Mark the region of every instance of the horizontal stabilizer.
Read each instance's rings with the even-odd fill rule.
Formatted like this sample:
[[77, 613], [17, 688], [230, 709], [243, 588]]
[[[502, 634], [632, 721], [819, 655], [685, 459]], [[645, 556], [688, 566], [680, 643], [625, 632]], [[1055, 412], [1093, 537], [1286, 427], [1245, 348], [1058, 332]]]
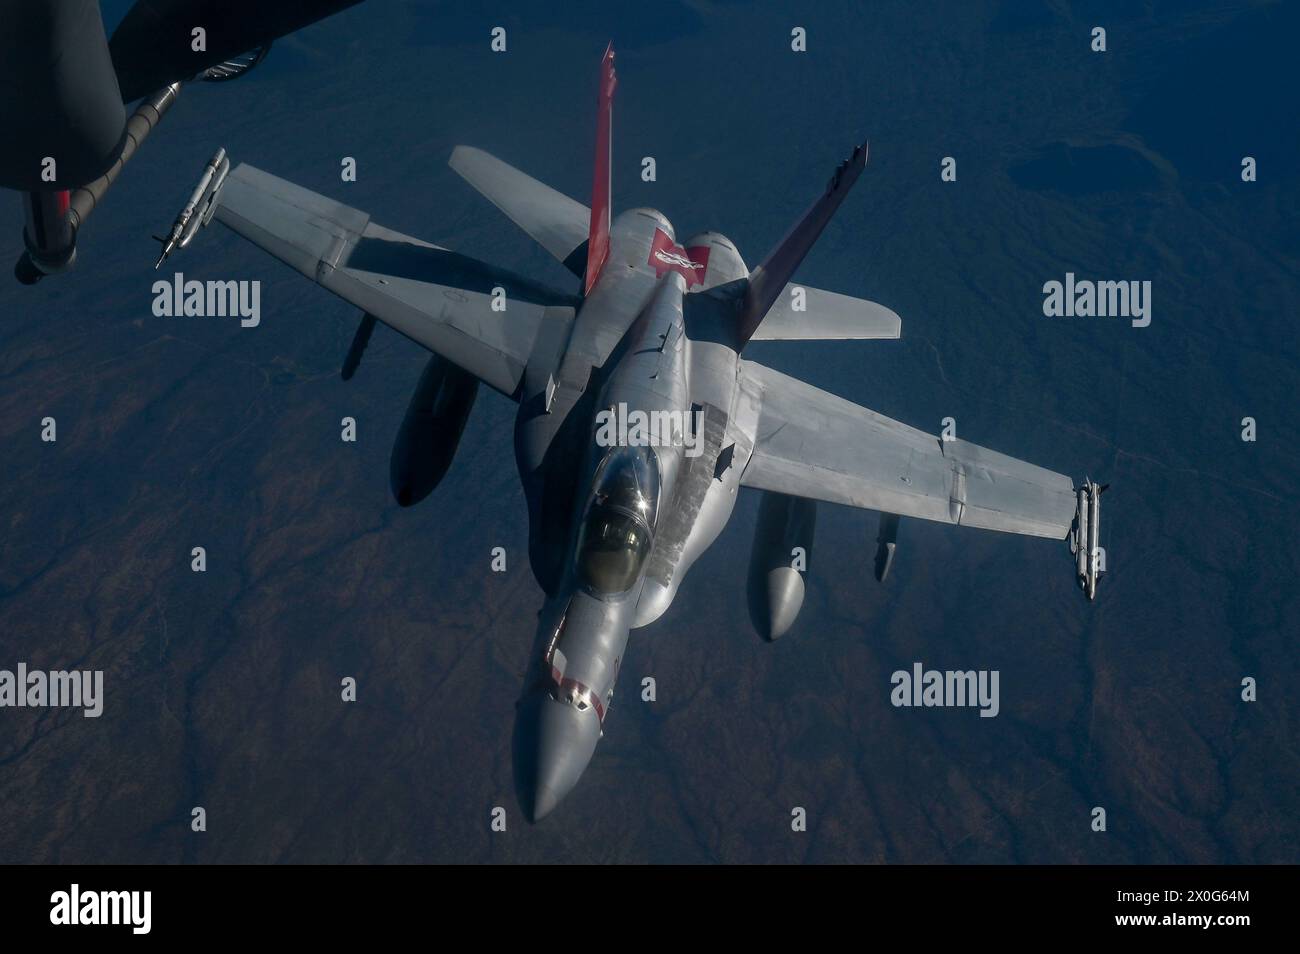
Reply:
[[751, 340], [841, 340], [898, 339], [901, 332], [901, 318], [891, 310], [874, 302], [805, 286], [787, 285], [784, 294], [778, 298], [759, 325]]
[[487, 153], [472, 147], [456, 146], [448, 165], [554, 257], [577, 275], [582, 275], [587, 264], [585, 250], [592, 215], [588, 208]]

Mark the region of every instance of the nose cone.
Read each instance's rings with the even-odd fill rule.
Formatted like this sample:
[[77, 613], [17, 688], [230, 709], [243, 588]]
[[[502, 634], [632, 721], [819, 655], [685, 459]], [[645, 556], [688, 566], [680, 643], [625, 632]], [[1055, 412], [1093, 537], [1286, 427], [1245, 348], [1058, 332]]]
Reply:
[[575, 786], [592, 758], [600, 735], [600, 723], [593, 709], [582, 710], [542, 695], [521, 705], [516, 730], [516, 775], [521, 803], [530, 821], [536, 822], [550, 813]]

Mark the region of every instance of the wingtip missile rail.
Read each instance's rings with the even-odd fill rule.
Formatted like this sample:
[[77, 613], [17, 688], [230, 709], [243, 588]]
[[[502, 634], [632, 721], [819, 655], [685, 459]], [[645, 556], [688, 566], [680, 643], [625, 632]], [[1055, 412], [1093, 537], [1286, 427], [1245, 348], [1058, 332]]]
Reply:
[[155, 270], [178, 249], [187, 248], [198, 229], [209, 222], [215, 210], [217, 197], [230, 169], [230, 162], [225, 149], [221, 146], [208, 162], [189, 200], [177, 216], [167, 237], [153, 236], [162, 246], [162, 251], [155, 265]]
[[1095, 600], [1098, 579], [1105, 573], [1105, 555], [1099, 543], [1100, 535], [1100, 496], [1110, 485], [1100, 485], [1086, 478], [1083, 485], [1077, 489], [1077, 507], [1075, 520], [1069, 537], [1071, 553], [1075, 556], [1077, 577], [1081, 588], [1089, 600]]

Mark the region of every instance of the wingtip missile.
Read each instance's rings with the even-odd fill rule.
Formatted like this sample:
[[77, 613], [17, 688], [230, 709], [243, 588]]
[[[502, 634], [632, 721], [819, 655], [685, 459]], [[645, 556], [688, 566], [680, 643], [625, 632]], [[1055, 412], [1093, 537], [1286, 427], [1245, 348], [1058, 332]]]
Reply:
[[177, 216], [166, 238], [154, 235], [154, 239], [162, 244], [162, 251], [155, 265], [155, 271], [178, 249], [186, 248], [200, 227], [204, 226], [209, 222], [216, 207], [216, 201], [230, 168], [230, 163], [224, 147], [220, 147], [205, 166], [199, 180], [188, 201]]
[[1077, 490], [1076, 516], [1069, 537], [1071, 551], [1076, 561], [1076, 575], [1080, 586], [1089, 601], [1095, 600], [1097, 587], [1100, 577], [1106, 572], [1104, 552], [1099, 543], [1100, 497], [1110, 485], [1098, 485], [1086, 477], [1084, 482]]

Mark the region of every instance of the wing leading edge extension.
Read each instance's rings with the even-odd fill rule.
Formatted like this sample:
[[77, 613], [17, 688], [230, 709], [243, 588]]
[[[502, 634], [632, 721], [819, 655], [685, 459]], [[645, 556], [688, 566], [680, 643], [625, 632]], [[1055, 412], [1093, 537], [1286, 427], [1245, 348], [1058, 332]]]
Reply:
[[[368, 215], [243, 163], [226, 177], [214, 218], [307, 277], [425, 347], [447, 359], [507, 396], [515, 396], [547, 307], [573, 306], [574, 298], [485, 263], [372, 223]], [[493, 310], [493, 288], [505, 289], [505, 311]]]
[[1059, 539], [1067, 537], [1077, 506], [1071, 478], [961, 440], [945, 441], [758, 364], [745, 361], [742, 372], [762, 394], [762, 409], [753, 454], [741, 479], [744, 486], [933, 521]]

